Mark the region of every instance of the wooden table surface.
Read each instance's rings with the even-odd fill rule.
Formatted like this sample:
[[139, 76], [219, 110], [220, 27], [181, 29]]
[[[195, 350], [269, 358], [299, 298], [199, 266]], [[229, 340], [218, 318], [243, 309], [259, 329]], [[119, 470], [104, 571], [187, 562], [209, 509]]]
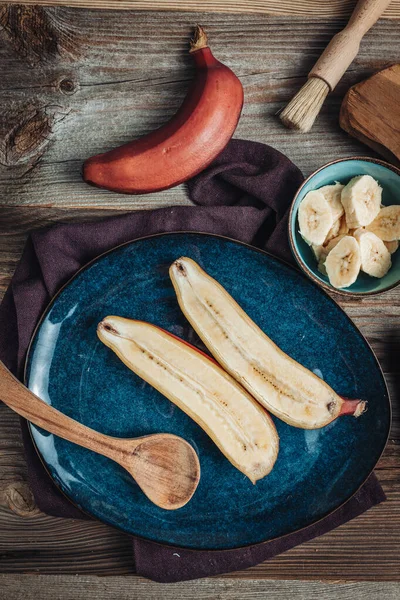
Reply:
[[[285, 130], [274, 115], [302, 83], [308, 70], [343, 21], [333, 18], [157, 12], [101, 11], [82, 9], [0, 5], [0, 287], [4, 294], [29, 230], [56, 222], [101, 218], [114, 212], [189, 203], [182, 186], [162, 193], [135, 197], [120, 195], [87, 187], [81, 180], [80, 170], [83, 159], [148, 132], [172, 116], [184, 96], [193, 72], [186, 50], [192, 25], [200, 21], [207, 29], [215, 55], [234, 69], [244, 85], [246, 102], [236, 136], [272, 144], [290, 157], [307, 174], [331, 159], [352, 155], [372, 155], [368, 149], [342, 132], [337, 123], [341, 99], [350, 85], [399, 60], [400, 20], [382, 20], [367, 34], [358, 57], [324, 107], [320, 118], [310, 134], [302, 135]], [[0, 411], [0, 598], [82, 598], [125, 597], [206, 598], [261, 598], [268, 590], [276, 597], [341, 597], [400, 598], [400, 559], [400, 424], [399, 401], [400, 363], [400, 287], [380, 296], [358, 300], [336, 299], [368, 339], [381, 362], [391, 393], [394, 417], [388, 445], [375, 471], [387, 495], [387, 501], [338, 529], [246, 571], [212, 579], [163, 587], [132, 576], [130, 538], [100, 523], [51, 518], [38, 512], [26, 482], [26, 470], [17, 416], [2, 404]], [[120, 576], [100, 580], [92, 575]]]

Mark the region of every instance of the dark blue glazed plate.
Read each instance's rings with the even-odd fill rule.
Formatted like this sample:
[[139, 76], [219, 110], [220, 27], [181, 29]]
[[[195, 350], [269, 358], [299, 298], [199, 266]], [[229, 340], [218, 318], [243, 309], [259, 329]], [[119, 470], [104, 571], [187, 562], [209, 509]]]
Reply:
[[[198, 452], [202, 471], [200, 484], [192, 500], [178, 511], [166, 511], [153, 505], [124, 470], [112, 461], [31, 426], [31, 432], [39, 453], [54, 481], [71, 500], [86, 512], [129, 533], [159, 542], [197, 549], [228, 549], [266, 541], [300, 529], [324, 517], [352, 496], [372, 471], [385, 446], [390, 424], [390, 404], [384, 378], [374, 355], [366, 341], [342, 310], [320, 289], [299, 272], [265, 253], [231, 240], [204, 234], [178, 233], [150, 237], [124, 245], [104, 255], [79, 272], [56, 297], [46, 312], [35, 334], [27, 360], [26, 381], [30, 389], [51, 405], [84, 424], [106, 434], [124, 437], [133, 437], [159, 432], [176, 433], [190, 442]], [[303, 430], [292, 427], [274, 418], [280, 438], [279, 457], [271, 474], [254, 485], [230, 464], [206, 434], [190, 418], [133, 373], [96, 337], [96, 326], [104, 316], [111, 314], [149, 321], [201, 347], [198, 339], [180, 311], [168, 274], [168, 266], [182, 254], [193, 258], [225, 287], [264, 331], [288, 354], [324, 379], [341, 395], [368, 400], [370, 409], [361, 418], [343, 417], [320, 430]]]

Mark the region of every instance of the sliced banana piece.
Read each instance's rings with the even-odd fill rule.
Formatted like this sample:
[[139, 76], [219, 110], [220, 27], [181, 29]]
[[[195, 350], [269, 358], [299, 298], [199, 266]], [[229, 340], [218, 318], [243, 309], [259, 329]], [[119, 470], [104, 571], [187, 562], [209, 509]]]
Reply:
[[327, 235], [333, 224], [333, 218], [330, 206], [322, 193], [317, 190], [308, 193], [300, 204], [298, 211], [298, 217], [301, 235], [309, 245], [322, 245], [325, 241]]
[[361, 235], [366, 232], [366, 228], [364, 227], [358, 227], [360, 228], [353, 229], [349, 231], [349, 234], [352, 235], [357, 238]]
[[322, 245], [317, 245], [313, 244], [312, 243], [311, 248], [315, 257], [318, 262], [324, 252], [324, 246]]
[[325, 247], [324, 245], [325, 253], [325, 258], [336, 246], [344, 237], [349, 237], [344, 234], [343, 235], [339, 235], [331, 240]]
[[362, 175], [353, 178], [343, 189], [341, 193], [341, 201], [345, 211], [347, 224], [350, 229], [368, 225], [373, 221], [380, 211], [382, 190], [377, 181], [368, 175]]
[[327, 185], [320, 188], [317, 191], [323, 194], [324, 197], [330, 206], [333, 218], [334, 221], [338, 220], [344, 213], [344, 209], [341, 200], [341, 193], [344, 187], [345, 186], [337, 181], [334, 185]]
[[391, 256], [383, 241], [373, 233], [364, 231], [360, 233], [356, 236], [360, 247], [361, 265], [361, 270], [373, 277], [380, 278], [384, 276], [391, 266]]
[[348, 287], [355, 282], [360, 271], [361, 265], [360, 247], [356, 239], [350, 236], [344, 236], [329, 253], [325, 262], [325, 266], [329, 280], [332, 286], [339, 289]]
[[326, 237], [324, 244], [325, 245], [331, 240], [337, 237], [339, 234], [341, 226], [341, 220], [339, 217], [333, 224]]
[[321, 246], [320, 249], [319, 254], [317, 258], [318, 264], [318, 269], [323, 275], [327, 275], [325, 267], [325, 261], [328, 253], [327, 246]]
[[340, 235], [329, 241], [329, 243], [321, 247], [318, 259], [318, 269], [323, 275], [327, 275], [325, 264], [326, 259], [329, 253], [339, 242], [346, 235]]
[[399, 242], [396, 240], [392, 241], [384, 241], [384, 243], [390, 254], [392, 254], [396, 252], [399, 246]]
[[387, 206], [381, 209], [376, 217], [367, 229], [375, 234], [384, 241], [391, 241], [400, 240], [400, 205], [390, 205], [392, 206]]
[[348, 227], [345, 214], [343, 214], [340, 220], [340, 226], [339, 228], [338, 235], [344, 235], [348, 233], [349, 231], [349, 227]]
[[326, 270], [325, 263], [326, 255], [325, 257], [321, 257], [319, 261], [318, 262], [318, 271], [324, 275], [327, 276], [327, 272]]

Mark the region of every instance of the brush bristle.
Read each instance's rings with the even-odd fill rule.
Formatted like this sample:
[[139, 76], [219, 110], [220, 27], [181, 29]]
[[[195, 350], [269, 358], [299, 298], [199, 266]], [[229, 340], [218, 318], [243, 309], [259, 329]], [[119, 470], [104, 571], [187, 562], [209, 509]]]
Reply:
[[330, 90], [328, 84], [320, 78], [315, 77], [311, 77], [293, 98], [279, 116], [281, 120], [286, 127], [297, 130], [301, 132], [308, 132], [312, 126], [321, 109], [322, 105]]

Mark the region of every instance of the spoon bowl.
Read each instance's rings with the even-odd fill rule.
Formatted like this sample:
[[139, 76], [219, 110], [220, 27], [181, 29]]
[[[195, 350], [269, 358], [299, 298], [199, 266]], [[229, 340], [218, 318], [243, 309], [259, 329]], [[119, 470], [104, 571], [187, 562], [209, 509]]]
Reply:
[[191, 445], [181, 438], [171, 434], [156, 434], [134, 441], [135, 447], [131, 456], [127, 458], [124, 466], [136, 481], [142, 490], [153, 503], [170, 510], [178, 509], [185, 505], [193, 495], [199, 482], [200, 472], [199, 460]]

